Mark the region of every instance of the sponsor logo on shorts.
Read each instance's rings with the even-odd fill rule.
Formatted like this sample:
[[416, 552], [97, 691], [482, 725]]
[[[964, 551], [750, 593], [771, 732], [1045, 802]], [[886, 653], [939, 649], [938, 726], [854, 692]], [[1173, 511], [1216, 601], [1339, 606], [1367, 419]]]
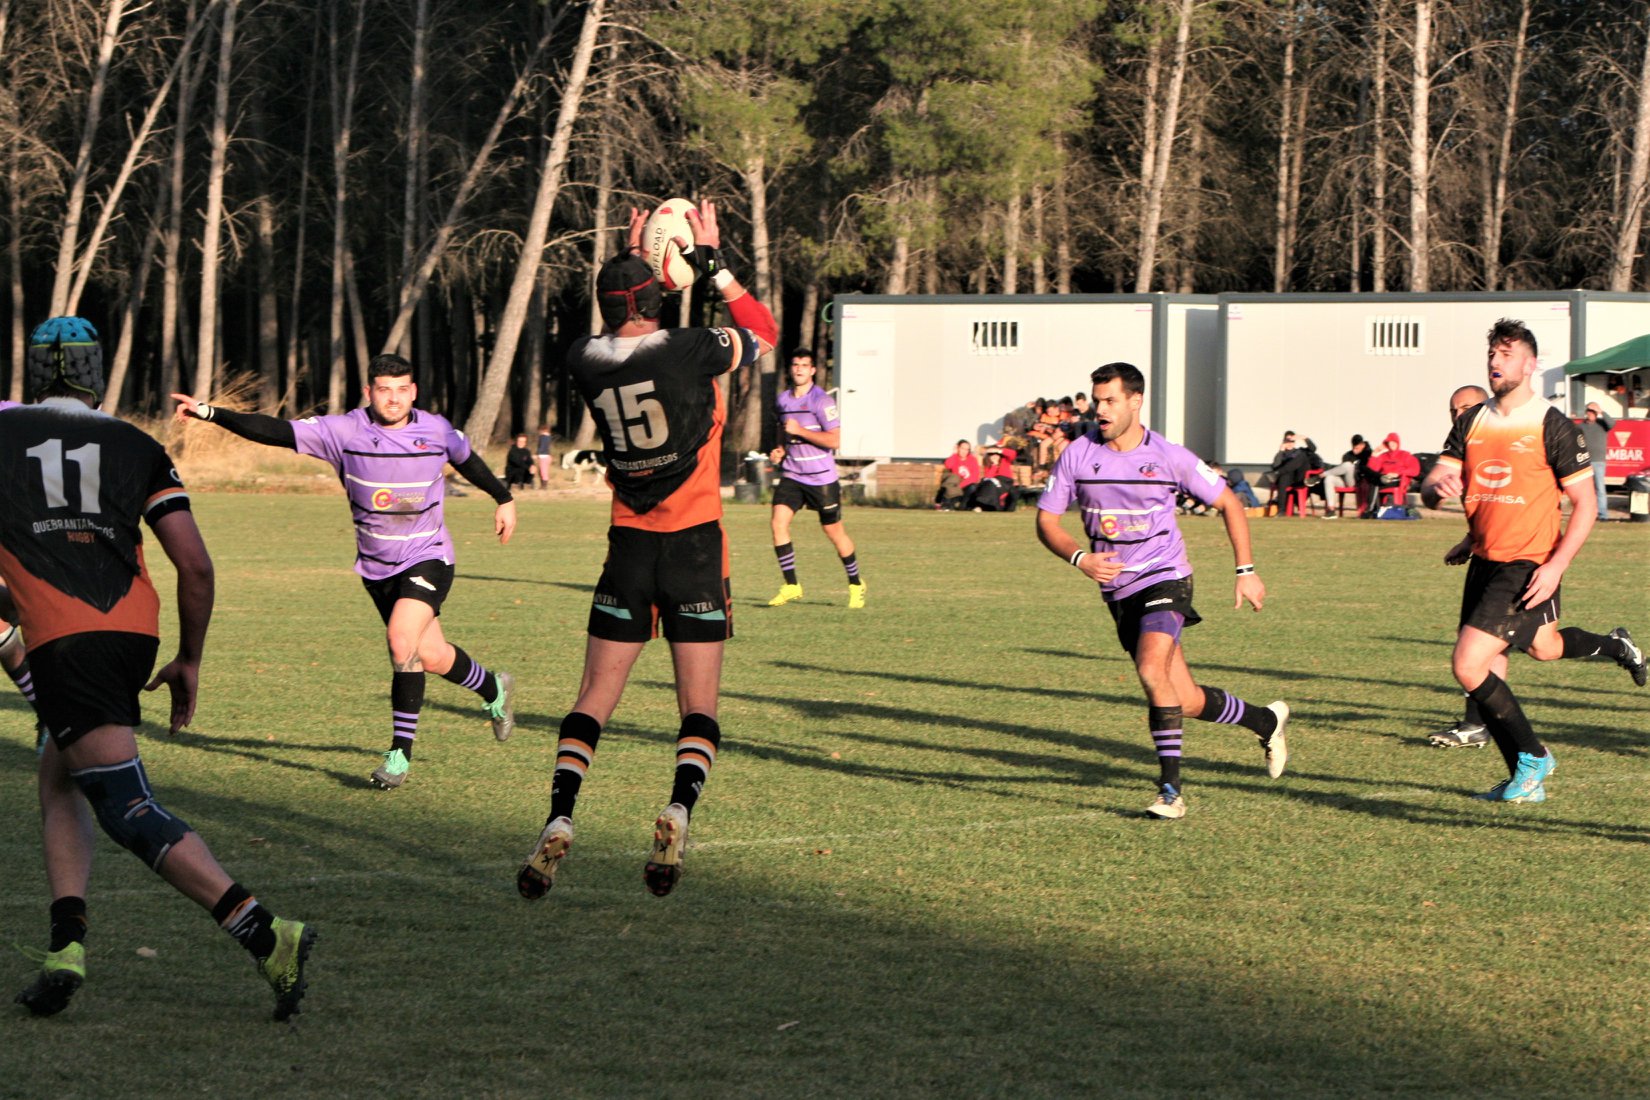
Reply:
[[416, 576], [408, 578], [409, 582], [431, 592], [437, 591], [437, 587], [424, 577]]
[[593, 595], [593, 603], [599, 605], [614, 606], [618, 606], [618, 601], [614, 595], [598, 592]]
[[395, 501], [394, 494], [388, 489], [381, 488], [375, 491], [370, 498], [373, 507], [380, 510], [389, 508]]
[[1503, 460], [1490, 459], [1478, 464], [1474, 471], [1474, 480], [1484, 488], [1493, 489], [1505, 487], [1513, 481], [1513, 471], [1511, 465]]
[[686, 614], [704, 613], [720, 610], [719, 603], [712, 601], [678, 604], [677, 611]]
[[1149, 608], [1167, 604], [1174, 603], [1173, 598], [1163, 598], [1149, 601], [1142, 606]]

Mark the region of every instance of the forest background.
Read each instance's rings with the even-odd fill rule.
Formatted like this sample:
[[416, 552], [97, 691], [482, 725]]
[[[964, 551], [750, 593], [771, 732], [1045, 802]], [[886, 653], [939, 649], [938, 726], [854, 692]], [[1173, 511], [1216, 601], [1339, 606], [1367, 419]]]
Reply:
[[[590, 439], [591, 426], [561, 369], [566, 344], [594, 328], [593, 270], [618, 247], [627, 210], [677, 195], [719, 202], [730, 264], [781, 319], [784, 347], [826, 344], [828, 304], [835, 294], [1605, 289], [1646, 290], [1644, 203], [1650, 191], [1650, 3], [1580, 0], [1155, 0], [1151, 2], [948, 0], [585, 0], [0, 0], [0, 133], [6, 363], [0, 366], [0, 393], [18, 399], [26, 331], [49, 314], [82, 313], [104, 334], [111, 412], [161, 414], [172, 390], [222, 396], [287, 416], [353, 407], [364, 361], [384, 349], [414, 360], [422, 401], [485, 441], [547, 422], [563, 437]], [[777, 363], [772, 355], [732, 393], [729, 450], [762, 446]], [[682, 303], [673, 321], [705, 321], [716, 306], [702, 296]]]

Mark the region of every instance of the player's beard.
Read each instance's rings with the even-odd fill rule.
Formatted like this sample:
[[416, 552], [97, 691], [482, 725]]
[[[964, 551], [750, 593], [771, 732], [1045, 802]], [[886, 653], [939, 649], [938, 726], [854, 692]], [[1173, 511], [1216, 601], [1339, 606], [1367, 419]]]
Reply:
[[1505, 375], [1498, 379], [1491, 379], [1490, 384], [1493, 397], [1503, 397], [1513, 392], [1522, 385], [1523, 380], [1514, 380]]
[[1108, 424], [1101, 426], [1101, 440], [1108, 443], [1118, 439], [1132, 429], [1135, 423], [1135, 418], [1127, 414], [1122, 414]]

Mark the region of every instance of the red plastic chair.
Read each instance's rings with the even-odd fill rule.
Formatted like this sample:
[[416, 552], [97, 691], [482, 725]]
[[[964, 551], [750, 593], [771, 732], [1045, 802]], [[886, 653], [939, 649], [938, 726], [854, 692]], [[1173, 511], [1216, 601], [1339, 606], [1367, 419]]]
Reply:
[[1401, 476], [1397, 485], [1380, 487], [1376, 493], [1375, 508], [1377, 512], [1384, 506], [1388, 505], [1402, 507], [1406, 504], [1408, 489], [1412, 479], [1407, 476]]
[[[1284, 515], [1309, 515], [1314, 507], [1313, 495], [1308, 485], [1304, 484], [1290, 488], [1285, 495]], [[1323, 468], [1306, 470], [1305, 476], [1309, 479], [1315, 476], [1321, 479], [1323, 472]]]

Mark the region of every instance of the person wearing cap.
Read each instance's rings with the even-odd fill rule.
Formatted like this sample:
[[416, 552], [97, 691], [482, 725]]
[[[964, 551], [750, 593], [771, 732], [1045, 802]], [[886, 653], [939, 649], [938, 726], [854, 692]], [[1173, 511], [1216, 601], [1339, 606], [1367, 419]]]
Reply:
[[356, 571], [384, 624], [391, 668], [390, 701], [392, 741], [368, 779], [375, 788], [393, 791], [407, 781], [429, 672], [477, 694], [498, 742], [507, 741], [514, 728], [513, 677], [507, 671], [492, 672], [446, 639], [438, 617], [454, 580], [455, 545], [444, 521], [445, 470], [448, 464], [495, 500], [494, 531], [501, 543], [508, 543], [517, 522], [513, 497], [462, 433], [441, 415], [415, 408], [417, 389], [409, 360], [386, 353], [368, 360], [362, 406], [343, 414], [289, 420], [210, 405], [187, 394], [173, 394], [178, 421], [206, 420], [255, 443], [291, 449], [320, 459], [335, 469], [346, 492], [356, 533]]
[[815, 382], [816, 368], [812, 348], [798, 348], [791, 353], [788, 368], [791, 385], [781, 388], [774, 401], [779, 433], [784, 442], [770, 451], [769, 460], [778, 467], [780, 477], [773, 489], [771, 525], [775, 553], [782, 576], [782, 587], [767, 605], [774, 608], [803, 598], [803, 590], [796, 571], [796, 557], [790, 531], [792, 519], [799, 510], [810, 509], [817, 513], [821, 529], [835, 549], [848, 579], [848, 609], [864, 609], [866, 590], [853, 542], [842, 524], [841, 487], [833, 451], [840, 445], [841, 423], [837, 402]]
[[[41, 720], [47, 733], [38, 762], [43, 847], [49, 891], [50, 948], [29, 953], [41, 970], [16, 999], [38, 1017], [62, 1012], [86, 976], [87, 895], [93, 854], [92, 816], [109, 836], [211, 915], [248, 952], [276, 994], [275, 1018], [281, 1021], [298, 1012], [315, 931], [302, 922], [278, 919], [221, 868], [198, 833], [160, 805], [140, 757], [134, 731], [141, 719], [139, 693], [166, 685], [171, 694], [170, 729], [174, 733], [191, 722], [196, 706], [201, 659], [214, 599], [214, 570], [177, 472], [162, 446], [140, 429], [97, 410], [104, 389], [101, 346], [94, 326], [80, 317], [55, 317], [33, 330], [23, 368], [33, 404], [0, 412], [0, 477], [9, 490], [0, 496], [0, 560], [29, 648]], [[140, 522], [147, 523], [176, 571], [179, 643], [175, 656], [151, 678], [159, 645], [159, 598], [144, 561]]]
[[[1382, 442], [1382, 450], [1369, 460], [1368, 467], [1371, 477], [1377, 480], [1378, 490], [1396, 489], [1397, 504], [1402, 505], [1410, 482], [1421, 473], [1419, 461], [1413, 454], [1402, 449], [1400, 437], [1397, 432], [1389, 432]], [[1379, 490], [1371, 502], [1367, 514], [1374, 514], [1379, 503]]]
[[1355, 488], [1359, 482], [1369, 480], [1368, 465], [1371, 456], [1371, 449], [1361, 434], [1354, 434], [1351, 438], [1349, 451], [1344, 452], [1340, 463], [1324, 471], [1323, 483], [1326, 505], [1324, 519], [1338, 519], [1338, 513], [1327, 506], [1339, 500], [1337, 493], [1340, 488]]
[[1017, 504], [1014, 484], [1015, 478], [1013, 465], [1018, 453], [1015, 449], [998, 443], [985, 445], [981, 467], [981, 478], [965, 496], [964, 507], [973, 511], [1014, 511]]
[[708, 200], [686, 211], [694, 241], [677, 240], [683, 256], [721, 296], [732, 325], [708, 328], [662, 328], [663, 291], [656, 275], [640, 257], [644, 214], [631, 210], [628, 250], [599, 269], [596, 290], [605, 331], [573, 342], [566, 359], [573, 382], [594, 413], [613, 494], [606, 560], [593, 595], [583, 676], [573, 709], [561, 722], [546, 823], [517, 877], [518, 892], [529, 901], [545, 896], [572, 841], [574, 805], [602, 733], [622, 697], [628, 677], [646, 642], [661, 630], [670, 646], [680, 719], [670, 800], [654, 822], [652, 848], [643, 870], [644, 884], [656, 897], [669, 894], [679, 879], [690, 817], [711, 770], [722, 737], [717, 718], [724, 645], [732, 633], [727, 541], [721, 526], [720, 462], [726, 398], [721, 379], [770, 351], [779, 337], [773, 315], [722, 266], [716, 206]]
[[1606, 472], [1609, 443], [1608, 432], [1613, 428], [1614, 420], [1605, 414], [1597, 402], [1588, 402], [1579, 426], [1591, 458], [1591, 467], [1597, 500], [1599, 522], [1608, 521], [1608, 507], [1606, 489]]

